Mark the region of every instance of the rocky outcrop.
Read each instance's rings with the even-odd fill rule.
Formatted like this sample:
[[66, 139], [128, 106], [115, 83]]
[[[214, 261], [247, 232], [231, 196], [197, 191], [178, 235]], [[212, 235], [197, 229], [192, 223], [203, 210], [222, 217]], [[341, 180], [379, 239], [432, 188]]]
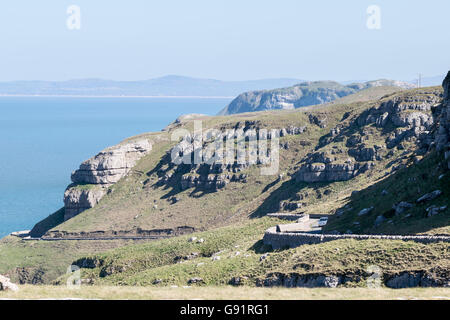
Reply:
[[116, 183], [122, 178], [136, 165], [137, 161], [150, 152], [152, 148], [151, 143], [147, 140], [142, 140], [126, 144], [122, 144], [108, 148], [89, 160], [85, 161], [81, 164], [79, 169], [72, 173], [71, 177], [73, 184], [66, 189], [64, 196], [65, 213], [64, 220], [70, 219], [84, 211], [94, 207], [107, 192], [108, 187]]
[[419, 203], [425, 202], [433, 200], [438, 197], [442, 194], [442, 191], [440, 190], [435, 190], [435, 191], [428, 193], [422, 196], [418, 199], [417, 198], [416, 202]]
[[[354, 270], [347, 272], [342, 272], [333, 274], [317, 273], [306, 273], [308, 274], [274, 272], [268, 273], [264, 278], [256, 280], [256, 286], [261, 287], [282, 287], [291, 288], [300, 287], [313, 288], [320, 287], [335, 288], [350, 283], [359, 283], [366, 282], [367, 285], [370, 285], [371, 275], [365, 271], [361, 270]], [[437, 269], [437, 270], [406, 271], [397, 273], [389, 272], [385, 272], [379, 280], [387, 287], [397, 289], [404, 288], [425, 287], [449, 287], [450, 283], [448, 279], [448, 270]]]
[[[406, 139], [414, 139], [419, 140], [419, 148], [429, 148], [433, 140], [431, 132], [435, 124], [435, 120], [432, 112], [432, 108], [437, 107], [441, 101], [441, 94], [438, 90], [432, 89], [425, 90], [415, 95], [400, 95], [394, 98], [384, 102], [362, 113], [357, 119], [356, 124], [360, 127], [371, 125], [381, 128], [393, 128], [391, 132], [385, 141], [388, 148], [394, 148]], [[348, 145], [352, 144], [350, 139]]]
[[308, 117], [311, 124], [314, 124], [320, 127], [321, 128], [325, 128], [327, 125], [327, 116], [322, 114], [309, 114]]
[[370, 161], [381, 160], [381, 158], [378, 151], [383, 148], [382, 147], [376, 146], [372, 147], [368, 147], [364, 145], [360, 145], [359, 147], [351, 149], [348, 150], [348, 154], [353, 157], [354, 157], [356, 161]]
[[351, 281], [351, 277], [345, 278], [342, 276], [335, 275], [313, 274], [307, 274], [303, 275], [295, 274], [270, 273], [263, 279], [256, 279], [256, 286], [261, 287], [282, 287], [293, 288], [297, 287], [306, 288], [314, 288], [318, 287], [335, 288], [339, 285], [343, 284], [346, 282]]
[[131, 168], [135, 165], [138, 160], [148, 153], [152, 149], [152, 145], [146, 140], [142, 140], [137, 142], [111, 147], [101, 152], [94, 157], [82, 163], [79, 169], [72, 173], [72, 181], [77, 184], [113, 184], [117, 182], [128, 173]]
[[390, 288], [399, 289], [403, 288], [424, 287], [449, 287], [450, 285], [449, 277], [450, 275], [448, 270], [443, 269], [439, 270], [423, 271], [409, 271], [385, 276], [385, 285]]
[[223, 115], [230, 114], [278, 109], [294, 109], [306, 106], [315, 105], [331, 102], [337, 99], [357, 92], [364, 89], [381, 86], [397, 86], [403, 88], [411, 88], [414, 86], [405, 82], [386, 80], [379, 80], [362, 83], [344, 85], [331, 81], [327, 81], [305, 82], [291, 87], [271, 90], [253, 91], [247, 92], [240, 95], [235, 99], [224, 109], [219, 114]]
[[316, 163], [306, 164], [302, 165], [295, 175], [296, 182], [325, 182], [344, 181], [349, 180], [366, 171], [370, 169], [375, 165], [371, 161], [364, 164], [356, 163]]
[[64, 197], [64, 203], [65, 211], [64, 220], [67, 220], [79, 214], [84, 211], [94, 207], [101, 199], [106, 193], [108, 189], [103, 185], [98, 186], [93, 186], [88, 189], [83, 189], [82, 186], [68, 188], [65, 192]]
[[443, 83], [444, 93], [444, 97], [440, 115], [439, 127], [437, 131], [435, 140], [436, 144], [436, 149], [439, 151], [443, 151], [448, 164], [448, 168], [450, 169], [450, 70]]
[[4, 276], [0, 275], [0, 291], [10, 290], [13, 291], [17, 291], [19, 290], [18, 286], [10, 281], [10, 279]]
[[45, 268], [41, 267], [16, 267], [12, 273], [17, 280], [19, 284], [27, 284], [40, 285], [45, 283]]
[[[211, 191], [222, 189], [232, 182], [247, 183], [247, 175], [240, 172], [254, 165], [267, 165], [276, 160], [272, 155], [273, 149], [272, 138], [299, 135], [306, 131], [308, 126], [297, 126], [291, 125], [278, 129], [263, 131], [264, 128], [254, 121], [246, 121], [241, 123], [237, 123], [231, 127], [224, 127], [219, 130], [207, 130], [200, 134], [185, 135], [179, 143], [168, 152], [158, 172], [160, 185], [177, 185], [183, 190], [191, 188], [200, 188]], [[227, 141], [240, 141], [241, 139], [247, 141], [253, 141], [258, 145], [253, 147], [248, 144], [243, 145], [242, 149], [226, 148]], [[267, 142], [266, 148], [259, 148], [259, 142]], [[214, 148], [210, 148], [217, 143], [220, 151], [216, 153]], [[289, 148], [288, 143], [281, 143], [278, 147]], [[196, 157], [202, 153], [202, 158], [195, 161]]]
[[[399, 149], [405, 148], [403, 142], [414, 142], [417, 151], [424, 155], [433, 145], [433, 134], [436, 124], [434, 112], [442, 100], [442, 91], [435, 88], [426, 88], [416, 93], [400, 93], [389, 99], [382, 100], [373, 107], [363, 112], [357, 118], [339, 124], [326, 135], [321, 138], [315, 152], [309, 154], [300, 161], [300, 167], [294, 176], [297, 182], [332, 182], [349, 180], [373, 168], [377, 162], [390, 157], [391, 149], [395, 147]], [[326, 117], [319, 118], [310, 114], [310, 122], [323, 128], [326, 124]], [[392, 170], [400, 169], [402, 164], [392, 165]], [[340, 144], [345, 141], [345, 148]]]

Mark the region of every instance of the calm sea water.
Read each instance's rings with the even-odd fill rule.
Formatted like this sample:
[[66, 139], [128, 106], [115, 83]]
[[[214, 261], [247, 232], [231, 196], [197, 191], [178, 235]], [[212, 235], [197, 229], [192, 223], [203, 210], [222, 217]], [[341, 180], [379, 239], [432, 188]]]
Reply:
[[182, 114], [195, 113], [214, 115], [228, 103], [231, 99], [158, 98], [100, 98], [32, 97], [0, 97], [0, 238], [13, 231], [29, 229], [37, 222], [63, 206], [63, 194], [66, 187], [70, 182], [70, 175], [73, 170], [77, 169], [80, 163], [107, 147], [118, 143], [128, 137], [149, 131], [159, 131]]

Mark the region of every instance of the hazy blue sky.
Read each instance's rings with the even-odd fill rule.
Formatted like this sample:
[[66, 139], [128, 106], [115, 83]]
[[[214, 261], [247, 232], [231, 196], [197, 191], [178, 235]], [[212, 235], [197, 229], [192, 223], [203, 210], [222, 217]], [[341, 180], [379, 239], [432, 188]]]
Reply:
[[[91, 77], [125, 80], [139, 80], [171, 74], [232, 80], [289, 77], [314, 80], [319, 79], [352, 80], [383, 78], [412, 79], [420, 72], [428, 76], [445, 73], [450, 67], [450, 42], [447, 37], [450, 27], [450, 1], [444, 0], [417, 1], [413, 0], [308, 0], [122, 0], [16, 0], [0, 2], [0, 81], [25, 79], [60, 80]], [[66, 25], [67, 15], [66, 11], [69, 5], [78, 5], [81, 9], [81, 30], [69, 30]], [[374, 4], [381, 8], [381, 30], [371, 30], [366, 27], [367, 7]]]

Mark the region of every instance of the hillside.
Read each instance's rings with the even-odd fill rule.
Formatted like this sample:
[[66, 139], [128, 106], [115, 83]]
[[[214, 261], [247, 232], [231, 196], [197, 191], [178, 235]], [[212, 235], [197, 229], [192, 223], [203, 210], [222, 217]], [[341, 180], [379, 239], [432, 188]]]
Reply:
[[[283, 128], [278, 130], [307, 127], [302, 133], [288, 134], [280, 138], [280, 174], [266, 176], [258, 174], [262, 165], [249, 165], [228, 167], [217, 171], [213, 166], [200, 168], [186, 165], [177, 166], [171, 163], [167, 151], [177, 144], [169, 140], [172, 131], [136, 137], [127, 142], [147, 139], [153, 147], [150, 153], [139, 160], [128, 175], [113, 185], [93, 184], [83, 180], [81, 184], [72, 186], [66, 193], [75, 194], [75, 200], [80, 190], [91, 196], [100, 193], [101, 201], [92, 208], [57, 226], [49, 233], [59, 236], [64, 233], [96, 232], [144, 230], [175, 230], [186, 226], [199, 231], [234, 223], [252, 216], [260, 216], [271, 212], [284, 211], [331, 214], [343, 204], [352, 192], [366, 188], [381, 179], [387, 178], [403, 165], [408, 165], [417, 153], [423, 156], [431, 141], [425, 137], [431, 128], [432, 108], [440, 102], [442, 91], [438, 88], [428, 88], [394, 94], [379, 101], [317, 107], [301, 111], [256, 113], [239, 116], [203, 117], [203, 128], [233, 128], [238, 125], [249, 128]], [[365, 117], [381, 113], [378, 108], [391, 108], [391, 115], [385, 119], [383, 124], [366, 123]], [[323, 177], [313, 178], [313, 167], [325, 166]], [[211, 188], [199, 184], [204, 179], [211, 179]], [[192, 127], [194, 119], [190, 119], [178, 126]], [[327, 168], [336, 167], [328, 176]], [[416, 106], [424, 106], [417, 112], [413, 112]], [[415, 127], [416, 118], [421, 121], [419, 126]], [[245, 179], [232, 178], [245, 175]], [[335, 171], [342, 166], [342, 172]], [[199, 178], [198, 183], [191, 178]], [[223, 180], [223, 187], [218, 185]]]
[[211, 79], [203, 79], [171, 75], [163, 77], [146, 80], [134, 81], [118, 81], [98, 79], [81, 79], [65, 81], [28, 81], [0, 82], [0, 95], [57, 95], [80, 96], [198, 96], [203, 97], [220, 96], [233, 97], [245, 91], [252, 90], [270, 89], [275, 87], [290, 86], [300, 82], [303, 80], [285, 78], [275, 79], [268, 79], [244, 81], [223, 81]]
[[346, 96], [354, 94], [359, 91], [375, 87], [382, 87], [413, 88], [414, 86], [408, 83], [404, 82], [389, 80], [378, 80], [362, 83], [356, 83], [345, 85], [331, 81], [326, 81], [306, 82], [295, 85], [291, 87], [269, 90], [263, 90], [246, 92], [241, 94], [218, 114], [225, 115], [249, 112], [261, 111], [278, 109], [287, 110], [295, 109], [306, 106], [328, 103]]
[[[44, 275], [42, 282], [49, 283], [65, 273], [61, 266], [72, 261], [82, 267], [83, 281], [100, 285], [213, 285], [292, 286], [293, 282], [323, 287], [325, 279], [337, 285], [363, 286], [368, 275], [367, 266], [376, 264], [384, 270], [383, 284], [389, 287], [409, 286], [408, 276], [417, 277], [416, 285], [446, 285], [449, 269], [448, 243], [424, 244], [394, 240], [342, 240], [276, 251], [262, 243], [264, 230], [282, 222], [265, 216], [273, 212], [319, 214], [330, 216], [325, 233], [417, 234], [450, 234], [448, 202], [450, 197], [448, 152], [450, 131], [449, 93], [450, 75], [443, 86], [397, 91], [369, 88], [362, 97], [358, 95], [333, 103], [288, 110], [278, 110], [212, 117], [198, 115], [183, 118], [167, 127], [165, 131], [132, 137], [84, 162], [72, 175], [72, 182], [65, 194], [65, 207], [37, 225], [31, 235], [54, 241], [18, 240], [9, 236], [1, 241], [0, 271], [27, 282], [19, 269], [34, 270], [38, 268]], [[179, 163], [173, 159], [192, 160], [201, 145], [206, 150], [219, 141], [245, 145], [244, 150], [252, 155], [251, 138], [262, 135], [263, 129], [275, 129], [267, 139], [268, 147], [257, 160], [248, 156], [243, 161], [233, 152], [230, 164], [219, 160], [201, 164]], [[115, 237], [160, 238], [143, 244], [113, 240], [105, 253], [96, 245]], [[194, 146], [190, 142], [195, 120], [202, 120], [203, 134], [194, 136]], [[247, 138], [231, 139], [230, 130], [242, 129]], [[262, 170], [276, 164], [280, 167], [269, 174], [262, 174]], [[52, 264], [42, 265], [42, 261], [51, 258], [58, 261], [57, 267]], [[78, 251], [71, 251], [69, 246], [83, 244]], [[279, 153], [279, 163], [271, 157]], [[180, 133], [176, 139], [170, 139], [174, 133]], [[85, 238], [96, 240], [66, 240]], [[62, 284], [64, 278], [55, 281]]]

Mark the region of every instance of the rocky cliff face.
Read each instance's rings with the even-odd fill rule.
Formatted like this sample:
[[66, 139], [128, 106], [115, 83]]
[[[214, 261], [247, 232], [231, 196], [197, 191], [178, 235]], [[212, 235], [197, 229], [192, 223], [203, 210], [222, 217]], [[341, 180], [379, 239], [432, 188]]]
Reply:
[[441, 111], [439, 128], [436, 135], [436, 148], [440, 151], [444, 151], [445, 157], [448, 161], [448, 167], [450, 170], [450, 70], [443, 83], [444, 93], [444, 98]]
[[108, 187], [117, 182], [127, 174], [136, 163], [140, 159], [151, 151], [152, 147], [151, 143], [147, 140], [142, 140], [137, 142], [111, 147], [101, 152], [92, 158], [82, 163], [79, 169], [72, 173], [72, 180], [73, 184], [66, 189], [64, 196], [65, 211], [64, 220], [67, 220], [96, 205], [106, 193]]
[[73, 173], [71, 178], [74, 183], [79, 184], [112, 184], [118, 182], [135, 164], [140, 158], [151, 150], [152, 146], [146, 139], [138, 142], [109, 148], [101, 152], [94, 157], [84, 162], [80, 166], [80, 168]]
[[378, 80], [362, 83], [358, 83], [344, 86], [336, 82], [329, 81], [311, 82], [302, 83], [291, 87], [272, 90], [256, 91], [247, 92], [240, 95], [229, 104], [225, 109], [220, 112], [221, 115], [277, 109], [294, 109], [305, 106], [321, 104], [330, 102], [342, 97], [349, 95], [368, 88], [382, 86], [397, 86], [403, 88], [412, 88], [412, 85], [404, 82], [388, 80]]
[[[197, 188], [205, 190], [214, 191], [223, 188], [231, 182], [238, 183], [247, 183], [247, 175], [240, 172], [254, 165], [266, 165], [273, 161], [272, 154], [272, 135], [279, 137], [294, 136], [300, 135], [307, 130], [307, 126], [290, 126], [279, 129], [272, 129], [268, 130], [263, 134], [262, 129], [256, 121], [247, 121], [235, 124], [235, 128], [229, 128], [217, 135], [212, 134], [209, 130], [197, 135], [187, 135], [174, 147], [166, 154], [157, 173], [159, 177], [159, 185], [179, 185], [183, 191], [190, 188]], [[266, 140], [267, 145], [267, 149], [263, 155], [258, 148], [251, 148], [247, 145], [244, 149], [237, 152], [233, 149], [224, 151], [224, 154], [215, 157], [213, 163], [208, 163], [194, 164], [192, 160], [199, 149], [208, 150], [208, 148], [219, 141], [224, 145], [230, 140], [234, 141], [240, 139], [256, 141]], [[278, 148], [289, 148], [289, 145], [281, 142]], [[248, 153], [252, 155], [251, 159], [245, 155]], [[176, 160], [174, 161], [168, 160], [171, 158]]]
[[101, 199], [106, 193], [107, 188], [102, 185], [98, 186], [93, 186], [88, 189], [83, 189], [79, 187], [70, 187], [65, 191], [64, 196], [64, 203], [65, 211], [64, 220], [67, 220], [79, 214], [84, 211], [89, 209], [95, 206]]
[[[314, 152], [301, 161], [301, 166], [294, 178], [300, 182], [331, 182], [348, 180], [371, 169], [380, 161], [386, 160], [392, 157], [393, 150], [404, 150], [407, 144], [411, 145], [412, 150], [418, 154], [425, 154], [432, 146], [434, 142], [433, 131], [436, 126], [436, 121], [433, 111], [440, 106], [442, 99], [441, 91], [434, 89], [423, 89], [416, 94], [401, 94], [389, 99], [381, 100], [376, 106], [365, 111], [355, 118], [347, 122], [341, 122], [336, 128], [332, 128], [329, 134], [322, 139]], [[440, 136], [441, 144], [448, 140], [446, 135]], [[401, 167], [400, 165], [392, 168], [394, 170]], [[448, 132], [446, 127], [440, 131]]]

